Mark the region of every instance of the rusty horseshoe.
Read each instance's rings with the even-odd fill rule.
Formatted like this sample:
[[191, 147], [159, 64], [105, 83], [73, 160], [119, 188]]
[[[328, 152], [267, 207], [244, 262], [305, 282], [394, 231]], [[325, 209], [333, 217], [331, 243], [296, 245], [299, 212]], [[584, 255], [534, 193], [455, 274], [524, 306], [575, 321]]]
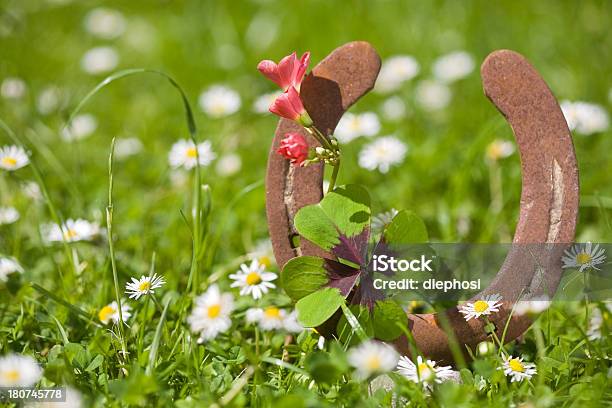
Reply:
[[[579, 186], [577, 165], [570, 133], [557, 101], [543, 79], [524, 57], [514, 51], [498, 50], [490, 54], [480, 66], [484, 92], [511, 125], [520, 152], [522, 176], [522, 186], [519, 217], [511, 249], [491, 285], [479, 295], [502, 294], [504, 301], [502, 309], [491, 318], [500, 336], [515, 302], [527, 290], [534, 294], [550, 293], [556, 289], [561, 277], [561, 252], [573, 241], [578, 212]], [[286, 119], [280, 119], [269, 156], [266, 180], [266, 205], [268, 222], [275, 258], [281, 267], [291, 258], [301, 255], [325, 256], [325, 252], [304, 239], [299, 247], [294, 239], [297, 234], [292, 221], [297, 211], [304, 206], [317, 203], [322, 199], [323, 166], [296, 167], [276, 153], [280, 139], [288, 132], [301, 132], [313, 147], [317, 144], [298, 125]], [[371, 45], [365, 42], [352, 42], [338, 48], [316, 66], [303, 82], [301, 94], [304, 105], [318, 128], [331, 134], [344, 112], [374, 86], [380, 67], [380, 58]], [[456, 308], [443, 312], [445, 319], [439, 314], [408, 315], [408, 324], [418, 348], [426, 357], [451, 363], [452, 355], [448, 337], [442, 323], [448, 324], [459, 343], [472, 347], [486, 339], [483, 323], [476, 319], [467, 322]], [[530, 318], [512, 315], [504, 340], [509, 342], [521, 335], [531, 324]], [[542, 244], [533, 256], [525, 256], [519, 244]], [[410, 353], [407, 338], [401, 337], [393, 343], [402, 354]]]

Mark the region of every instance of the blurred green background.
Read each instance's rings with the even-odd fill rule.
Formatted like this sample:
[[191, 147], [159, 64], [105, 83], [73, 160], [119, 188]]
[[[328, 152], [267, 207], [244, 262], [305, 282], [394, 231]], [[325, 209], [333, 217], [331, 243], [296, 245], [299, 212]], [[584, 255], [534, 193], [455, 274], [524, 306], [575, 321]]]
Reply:
[[[339, 183], [357, 182], [370, 188], [376, 211], [407, 208], [423, 217], [434, 241], [508, 242], [518, 215], [520, 191], [519, 159], [516, 153], [496, 164], [501, 170], [502, 210], [491, 208], [490, 178], [495, 169], [484, 160], [487, 146], [495, 139], [513, 140], [510, 128], [483, 94], [477, 68], [466, 78], [449, 85], [453, 98], [447, 107], [434, 111], [423, 109], [415, 101], [416, 84], [431, 77], [431, 64], [441, 55], [461, 49], [471, 54], [478, 66], [490, 51], [506, 47], [524, 54], [545, 78], [558, 99], [590, 101], [610, 110], [610, 65], [612, 57], [611, 10], [609, 1], [366, 1], [117, 1], [3, 0], [0, 4], [0, 80], [11, 76], [25, 80], [26, 88], [23, 98], [0, 98], [0, 117], [31, 145], [55, 202], [65, 217], [102, 219], [107, 198], [107, 160], [112, 137], [138, 137], [144, 146], [141, 152], [115, 164], [115, 219], [119, 256], [141, 271], [155, 249], [166, 269], [188, 270], [191, 238], [178, 210], [186, 211], [190, 203], [190, 182], [180, 183], [167, 164], [168, 151], [176, 139], [188, 137], [181, 102], [172, 86], [152, 75], [135, 76], [112, 83], [84, 107], [84, 112], [95, 115], [98, 127], [89, 138], [68, 144], [59, 135], [67, 117], [84, 95], [110, 72], [92, 75], [80, 68], [84, 53], [96, 46], [113, 46], [119, 57], [115, 70], [136, 67], [159, 69], [174, 77], [184, 88], [194, 108], [201, 140], [210, 140], [218, 156], [236, 152], [242, 160], [242, 170], [230, 176], [218, 175], [214, 164], [203, 171], [205, 182], [212, 186], [215, 229], [223, 238], [216, 259], [224, 262], [252, 250], [256, 241], [267, 237], [263, 186], [241, 197], [225, 219], [226, 206], [245, 187], [263, 179], [276, 118], [253, 112], [255, 98], [276, 88], [255, 70], [260, 59], [277, 60], [290, 52], [310, 50], [315, 64], [340, 44], [354, 40], [370, 41], [383, 58], [404, 54], [412, 55], [421, 65], [420, 74], [391, 94], [370, 93], [351, 110], [381, 112], [381, 103], [394, 94], [405, 100], [407, 114], [399, 121], [381, 119], [381, 135], [394, 134], [410, 147], [404, 164], [384, 174], [358, 168], [356, 156], [369, 139], [360, 138], [347, 145]], [[612, 236], [609, 219], [612, 206], [611, 165], [609, 154], [612, 148], [610, 129], [587, 136], [574, 134], [581, 179], [581, 206], [577, 240], [610, 241]], [[37, 224], [51, 220], [43, 206], [29, 203], [18, 191], [19, 183], [32, 178], [29, 168], [5, 176], [1, 204], [17, 206], [26, 220], [13, 233], [32, 240], [3, 239], [4, 251], [18, 256], [38, 242]], [[239, 92], [243, 104], [239, 112], [222, 118], [209, 118], [197, 105], [199, 93], [215, 83], [228, 86]], [[110, 40], [91, 34], [84, 23], [88, 12], [100, 7], [116, 10], [124, 17], [125, 31]], [[61, 96], [58, 110], [41, 115], [36, 100], [48, 86], [56, 86]], [[0, 134], [0, 144], [8, 144], [10, 139]]]

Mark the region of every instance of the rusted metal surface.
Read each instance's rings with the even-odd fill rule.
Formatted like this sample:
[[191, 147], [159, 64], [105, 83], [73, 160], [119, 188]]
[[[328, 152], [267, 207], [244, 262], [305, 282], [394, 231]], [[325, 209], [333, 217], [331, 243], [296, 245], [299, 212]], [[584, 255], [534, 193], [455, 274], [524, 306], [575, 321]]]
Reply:
[[[499, 294], [505, 299], [502, 309], [490, 317], [500, 336], [515, 301], [522, 295], [534, 296], [554, 293], [561, 277], [561, 253], [574, 237], [578, 211], [579, 187], [577, 164], [570, 133], [558, 103], [542, 78], [523, 56], [512, 51], [500, 50], [489, 55], [481, 66], [484, 92], [504, 116], [513, 129], [520, 153], [522, 170], [522, 187], [519, 218], [513, 242], [517, 245], [511, 249], [492, 284], [477, 297], [489, 294]], [[329, 132], [333, 130], [343, 112], [361, 96], [372, 88], [380, 66], [379, 58], [368, 43], [350, 43], [336, 50], [316, 67], [302, 86], [304, 103], [317, 125]], [[316, 246], [302, 240], [301, 248], [291, 247], [291, 237], [295, 232], [292, 225], [293, 216], [300, 207], [321, 201], [322, 167], [296, 168], [290, 167], [287, 161], [275, 153], [280, 138], [288, 131], [300, 131], [299, 126], [281, 119], [270, 153], [267, 178], [267, 214], [274, 251], [279, 267], [291, 258], [301, 254], [324, 255]], [[443, 316], [435, 314], [409, 315], [409, 325], [419, 349], [429, 358], [446, 362], [452, 361], [448, 337], [442, 328], [447, 322], [459, 344], [474, 347], [486, 338], [483, 321], [476, 319], [467, 322], [456, 308], [445, 312]], [[522, 334], [531, 324], [529, 318], [513, 316], [504, 340], [510, 341]], [[409, 354], [407, 339], [401, 338], [393, 343], [402, 354]], [[541, 244], [525, 247], [520, 244]]]

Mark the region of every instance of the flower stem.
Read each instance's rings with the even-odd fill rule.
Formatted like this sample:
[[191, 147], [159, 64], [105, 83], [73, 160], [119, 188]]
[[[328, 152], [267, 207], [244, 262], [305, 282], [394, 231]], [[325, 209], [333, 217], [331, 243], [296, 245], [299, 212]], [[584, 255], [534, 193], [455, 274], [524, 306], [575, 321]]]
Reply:
[[118, 276], [115, 257], [113, 241], [113, 203], [112, 199], [113, 185], [113, 160], [115, 144], [115, 138], [113, 138], [111, 144], [111, 150], [108, 163], [109, 171], [109, 180], [108, 205], [106, 209], [107, 229], [107, 237], [109, 245], [109, 249], [115, 294], [119, 317], [118, 328], [120, 342], [124, 358], [128, 360], [127, 348], [126, 346], [123, 327], [124, 321], [118, 280]]
[[340, 157], [338, 157], [334, 165], [333, 164], [333, 169], [327, 193], [329, 193], [333, 191], [337, 178], [340, 166]]

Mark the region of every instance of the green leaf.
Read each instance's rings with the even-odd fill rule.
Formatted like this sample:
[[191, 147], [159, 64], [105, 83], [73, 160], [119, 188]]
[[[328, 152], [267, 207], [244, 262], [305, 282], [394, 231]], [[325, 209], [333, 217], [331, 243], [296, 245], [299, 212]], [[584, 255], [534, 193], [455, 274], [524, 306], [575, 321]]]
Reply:
[[315, 381], [319, 383], [331, 384], [339, 380], [339, 379], [342, 374], [342, 367], [337, 366], [329, 353], [323, 352], [315, 352], [309, 354], [304, 361], [304, 367]]
[[396, 339], [402, 334], [402, 330], [397, 323], [400, 322], [406, 325], [407, 323], [407, 315], [399, 304], [391, 300], [387, 300], [385, 301], [377, 301], [374, 307], [372, 321], [374, 332], [374, 336], [379, 339], [385, 341], [391, 341]]
[[104, 356], [100, 354], [98, 354], [89, 364], [85, 370], [85, 371], [89, 372], [93, 371], [99, 367], [101, 366], [104, 361]]
[[427, 243], [429, 240], [427, 231], [424, 223], [415, 213], [405, 210], [400, 211], [386, 227], [383, 234], [383, 238], [386, 243], [393, 244], [406, 244]]
[[287, 262], [283, 268], [281, 275], [281, 279], [282, 287], [291, 298], [296, 301], [316, 291], [329, 282], [327, 272], [324, 267], [324, 259], [318, 257], [308, 256], [302, 256], [294, 258]]
[[304, 207], [298, 211], [294, 219], [294, 224], [300, 235], [326, 250], [330, 250], [340, 243], [339, 237], [341, 234], [347, 237], [351, 237], [360, 233], [369, 226], [371, 213], [370, 206], [370, 198], [368, 193], [363, 187], [356, 185], [340, 186], [324, 197], [320, 203]]
[[[349, 315], [346, 311], [338, 321], [336, 332], [339, 340], [344, 344], [350, 343], [349, 344], [354, 345], [368, 338], [373, 337], [374, 333], [371, 318], [370, 312], [365, 306], [357, 305], [343, 307], [344, 312], [348, 309], [351, 314]], [[349, 317], [352, 321], [348, 321]]]
[[329, 287], [321, 289], [302, 298], [296, 304], [296, 309], [298, 313], [298, 321], [305, 327], [316, 327], [322, 324], [332, 316], [345, 301], [345, 300], [338, 289]]

